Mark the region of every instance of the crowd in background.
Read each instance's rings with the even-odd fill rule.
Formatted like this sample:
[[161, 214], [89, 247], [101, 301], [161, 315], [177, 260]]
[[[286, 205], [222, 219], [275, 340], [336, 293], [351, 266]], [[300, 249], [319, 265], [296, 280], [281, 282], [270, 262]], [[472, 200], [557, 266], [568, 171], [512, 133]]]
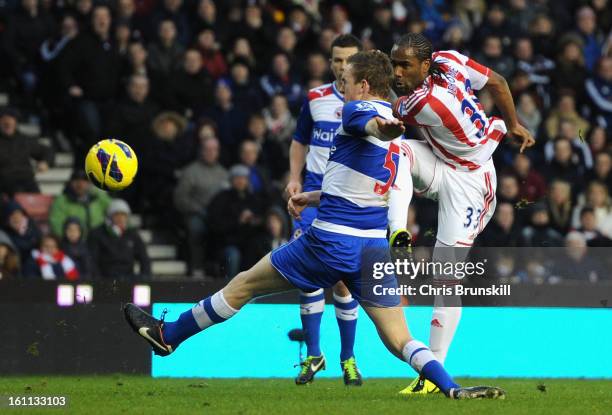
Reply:
[[[332, 81], [329, 65], [330, 45], [337, 34], [354, 33], [367, 47], [389, 52], [396, 38], [407, 32], [423, 32], [438, 49], [453, 49], [470, 56], [506, 77], [513, 93], [520, 121], [537, 137], [537, 146], [521, 155], [512, 139], [505, 139], [495, 154], [498, 180], [496, 215], [476, 243], [485, 246], [612, 246], [612, 141], [612, 7], [608, 0], [503, 0], [292, 1], [132, 0], [6, 0], [0, 3], [0, 90], [9, 96], [9, 105], [0, 110], [0, 193], [4, 194], [0, 240], [0, 267], [6, 276], [10, 267], [45, 278], [50, 272], [74, 279], [75, 272], [90, 276], [111, 274], [133, 276], [133, 262], [140, 262], [140, 275], [150, 275], [150, 263], [138, 234], [126, 225], [127, 212], [140, 212], [148, 226], [165, 227], [174, 234], [190, 265], [189, 274], [211, 273], [231, 276], [290, 237], [290, 222], [285, 213], [283, 194], [288, 168], [288, 151], [298, 114], [308, 89]], [[54, 151], [72, 151], [79, 169], [87, 149], [102, 137], [118, 137], [132, 146], [141, 161], [136, 182], [116, 200], [91, 188], [78, 169], [51, 208], [49, 234], [44, 237], [11, 196], [17, 192], [38, 192], [34, 171], [48, 169]], [[418, 198], [410, 209], [409, 224], [416, 245], [431, 245], [435, 239], [436, 203]], [[53, 145], [51, 149], [19, 133], [16, 122], [37, 124]], [[490, 96], [484, 93], [478, 95], [488, 115], [497, 114]], [[70, 202], [88, 213], [79, 215], [67, 208]], [[126, 250], [112, 242], [123, 239]], [[408, 131], [409, 138], [417, 138], [416, 131]], [[34, 170], [29, 159], [38, 161]]]

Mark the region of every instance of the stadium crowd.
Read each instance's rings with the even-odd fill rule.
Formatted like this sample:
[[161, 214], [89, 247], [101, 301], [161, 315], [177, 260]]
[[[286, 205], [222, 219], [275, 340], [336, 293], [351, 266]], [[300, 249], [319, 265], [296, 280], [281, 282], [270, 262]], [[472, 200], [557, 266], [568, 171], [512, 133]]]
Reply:
[[[139, 212], [147, 225], [171, 230], [189, 262], [190, 275], [208, 273], [231, 276], [291, 237], [283, 194], [288, 172], [288, 151], [297, 117], [308, 89], [332, 81], [329, 67], [330, 45], [337, 34], [354, 33], [367, 47], [389, 52], [396, 38], [409, 31], [425, 33], [437, 49], [453, 49], [470, 56], [504, 76], [511, 87], [521, 122], [537, 137], [537, 146], [521, 155], [512, 139], [506, 139], [494, 155], [498, 173], [497, 212], [477, 243], [484, 246], [612, 246], [612, 80], [612, 7], [608, 0], [506, 0], [286, 1], [138, 0], [6, 0], [0, 4], [0, 91], [10, 98], [0, 110], [0, 192], [2, 196], [0, 243], [0, 275], [67, 279], [119, 276], [135, 278], [133, 263], [139, 262], [140, 278], [151, 275], [150, 261], [138, 233], [126, 226], [129, 213]], [[141, 161], [136, 182], [117, 199], [93, 189], [80, 169], [87, 149], [102, 137], [118, 137], [132, 146]], [[74, 153], [75, 170], [63, 193], [52, 203], [47, 236], [12, 197], [19, 192], [39, 192], [34, 171], [45, 171], [53, 162], [52, 153], [68, 149]], [[410, 209], [409, 226], [416, 245], [432, 245], [435, 239], [436, 203], [417, 198]], [[44, 136], [52, 137], [52, 149], [20, 133], [17, 122], [38, 124]], [[496, 114], [491, 96], [478, 95], [488, 114]]]

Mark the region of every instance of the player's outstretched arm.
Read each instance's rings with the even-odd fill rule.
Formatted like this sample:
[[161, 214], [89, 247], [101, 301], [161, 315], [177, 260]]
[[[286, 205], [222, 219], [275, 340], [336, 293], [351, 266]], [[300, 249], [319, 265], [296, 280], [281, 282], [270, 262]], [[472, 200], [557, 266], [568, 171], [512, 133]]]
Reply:
[[365, 129], [368, 134], [377, 138], [383, 141], [390, 141], [400, 136], [406, 131], [402, 121], [394, 118], [392, 119], [384, 119], [380, 117], [375, 117], [367, 122]]
[[501, 112], [508, 129], [508, 133], [522, 141], [520, 152], [523, 152], [525, 148], [532, 147], [535, 143], [535, 139], [528, 130], [519, 124], [518, 118], [510, 89], [504, 77], [493, 71], [492, 71], [484, 88], [488, 89], [497, 107]]
[[321, 191], [317, 191], [305, 192], [299, 193], [294, 195], [289, 198], [287, 208], [290, 215], [297, 220], [301, 220], [301, 212], [307, 207], [318, 206], [320, 201]]

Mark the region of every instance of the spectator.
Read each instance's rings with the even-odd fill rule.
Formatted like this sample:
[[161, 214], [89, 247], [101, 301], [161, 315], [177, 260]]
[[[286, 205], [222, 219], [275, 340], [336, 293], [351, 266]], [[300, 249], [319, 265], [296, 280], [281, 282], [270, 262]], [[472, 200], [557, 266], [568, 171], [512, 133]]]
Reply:
[[63, 60], [69, 45], [79, 34], [78, 24], [74, 16], [70, 14], [66, 14], [61, 21], [61, 29], [57, 36], [49, 37], [41, 44], [40, 52], [43, 63], [40, 78], [41, 87], [40, 91], [42, 103], [48, 112], [48, 121], [54, 133], [57, 128], [67, 132], [70, 124], [67, 119], [66, 102], [65, 92], [57, 80], [60, 78], [59, 70], [61, 61]]
[[84, 170], [75, 170], [72, 174], [69, 181], [65, 186], [63, 194], [56, 197], [51, 206], [49, 216], [49, 221], [51, 232], [55, 235], [59, 237], [63, 236], [64, 226], [67, 219], [71, 217], [76, 218], [80, 221], [83, 235], [85, 238], [90, 230], [102, 224], [104, 220], [106, 210], [111, 201], [107, 193], [100, 191], [93, 187]]
[[198, 3], [195, 14], [190, 25], [194, 33], [200, 33], [207, 28], [214, 32], [219, 43], [223, 45], [227, 39], [228, 32], [227, 25], [219, 18], [214, 0], [199, 0]]
[[288, 146], [284, 143], [271, 139], [265, 118], [260, 113], [255, 113], [250, 116], [247, 125], [247, 132], [248, 139], [255, 142], [260, 147], [259, 155], [259, 159], [258, 163], [268, 168], [271, 177], [275, 180], [279, 180], [287, 171], [288, 162]]
[[572, 197], [571, 186], [569, 183], [559, 180], [555, 180], [550, 185], [549, 193], [547, 199], [547, 203], [551, 227], [564, 236], [570, 230], [572, 214]]
[[233, 46], [227, 57], [227, 61], [232, 62], [237, 59], [242, 59], [248, 65], [250, 69], [258, 74], [260, 73], [262, 69], [258, 63], [257, 59], [251, 47], [251, 45], [248, 39], [243, 37], [237, 37], [234, 41]]
[[582, 50], [584, 55], [586, 69], [592, 72], [602, 52], [603, 36], [597, 27], [596, 16], [592, 8], [588, 6], [582, 6], [576, 13], [576, 22], [577, 34], [582, 38], [584, 45]]
[[279, 28], [276, 36], [276, 46], [279, 51], [285, 53], [288, 57], [291, 63], [295, 67], [303, 67], [304, 63], [301, 57], [296, 56], [295, 50], [297, 43], [297, 39], [296, 35], [290, 27], [286, 26]]
[[130, 44], [131, 38], [131, 30], [128, 24], [124, 22], [118, 22], [115, 27], [114, 37], [115, 41], [115, 47], [120, 56], [125, 60], [128, 54], [128, 49]]
[[329, 78], [329, 66], [328, 61], [324, 54], [320, 52], [314, 52], [308, 56], [307, 62], [306, 75], [304, 80], [307, 81], [315, 79], [319, 80], [323, 80]]
[[[151, 274], [151, 263], [144, 244], [138, 232], [128, 227], [128, 219], [131, 212], [129, 205], [122, 199], [114, 199], [108, 207], [106, 222], [93, 230], [88, 238], [89, 249], [92, 257], [92, 276], [96, 278], [109, 279], [126, 279], [133, 280], [148, 279]], [[139, 266], [139, 274], [135, 275], [134, 268], [137, 262]]]
[[532, 168], [531, 159], [522, 153], [518, 153], [515, 157], [513, 165], [513, 172], [519, 180], [519, 198], [524, 199], [529, 202], [533, 202], [542, 198], [546, 192], [546, 183], [542, 175]]
[[612, 209], [609, 194], [605, 185], [600, 182], [594, 181], [589, 184], [586, 191], [586, 194], [579, 198], [579, 201], [574, 211], [572, 224], [576, 229], [579, 225], [579, 214], [584, 207], [591, 207], [595, 213], [597, 225], [597, 229], [605, 236], [612, 239]]
[[250, 114], [254, 109], [263, 107], [263, 100], [262, 95], [256, 83], [252, 78], [251, 68], [245, 58], [237, 57], [230, 63], [230, 76], [227, 82], [229, 84], [235, 106], [245, 112]]
[[577, 232], [581, 233], [585, 239], [588, 246], [595, 247], [608, 247], [612, 246], [612, 239], [605, 237], [597, 228], [597, 220], [594, 209], [590, 207], [583, 207], [580, 212], [580, 225], [577, 230]]
[[488, 224], [483, 231], [478, 237], [476, 241], [476, 245], [487, 247], [514, 247], [518, 246], [520, 238], [520, 234], [517, 226], [515, 222], [515, 211], [513, 206], [509, 203], [504, 202], [497, 205], [492, 223]]
[[39, 193], [39, 188], [35, 179], [34, 172], [30, 163], [30, 158], [37, 160], [37, 171], [42, 172], [47, 170], [51, 155], [50, 149], [46, 146], [40, 144], [35, 140], [24, 136], [17, 131], [17, 121], [18, 113], [14, 108], [0, 108], [0, 193], [6, 193], [11, 195], [17, 192], [30, 192]]
[[546, 109], [550, 106], [549, 86], [551, 81], [550, 77], [555, 67], [555, 62], [543, 56], [534, 53], [532, 41], [527, 37], [516, 39], [514, 54], [516, 58], [516, 67], [529, 75], [531, 83], [535, 85], [537, 94], [543, 100]]
[[174, 193], [174, 202], [177, 209], [183, 216], [186, 224], [188, 241], [189, 259], [191, 275], [202, 275], [204, 254], [203, 246], [206, 232], [207, 209], [212, 198], [221, 190], [228, 187], [228, 172], [219, 163], [219, 142], [216, 137], [212, 136], [201, 140], [200, 158], [187, 166], [182, 172]]
[[585, 86], [588, 96], [594, 109], [594, 117], [599, 125], [608, 129], [612, 129], [612, 57], [602, 57], [597, 66], [596, 76], [587, 79]]
[[600, 126], [595, 126], [591, 129], [588, 140], [589, 147], [593, 156], [596, 156], [597, 154], [606, 150], [608, 146], [607, 138], [606, 129]]
[[453, 23], [448, 27], [443, 36], [443, 42], [440, 48], [442, 50], [456, 50], [465, 55], [470, 55], [467, 45], [467, 40], [466, 31], [465, 27], [458, 23]]
[[14, 245], [21, 260], [21, 264], [22, 268], [31, 254], [32, 250], [38, 247], [41, 239], [41, 232], [36, 224], [27, 214], [21, 205], [14, 201], [9, 201], [4, 207], [4, 216], [5, 229]]
[[190, 156], [185, 151], [191, 147], [187, 142], [187, 136], [185, 132], [187, 125], [187, 120], [174, 112], [163, 112], [154, 119], [152, 128], [153, 135], [141, 157], [142, 178], [142, 196], [145, 206], [143, 212], [148, 215], [147, 219], [157, 220], [162, 225], [172, 227], [175, 217], [171, 202], [176, 181], [176, 172], [188, 162]]
[[40, 48], [44, 41], [54, 33], [55, 23], [53, 19], [46, 11], [41, 9], [37, 0], [21, 0], [21, 6], [6, 22], [4, 37], [4, 48], [11, 65], [15, 78], [19, 81], [22, 91], [30, 97], [30, 104], [33, 105], [33, 96], [38, 86], [41, 74]]
[[600, 264], [593, 256], [589, 255], [586, 238], [580, 233], [575, 231], [568, 233], [565, 239], [565, 255], [560, 255], [556, 260], [552, 269], [552, 274], [548, 282], [553, 284], [569, 280], [578, 280], [586, 282], [595, 283], [601, 278], [602, 272]]
[[261, 88], [270, 100], [275, 94], [281, 94], [286, 96], [292, 112], [296, 112], [302, 103], [303, 95], [303, 89], [296, 76], [292, 73], [289, 58], [284, 52], [277, 52], [272, 59], [271, 71], [261, 78]]
[[267, 16], [264, 15], [260, 6], [254, 3], [250, 3], [244, 8], [243, 19], [237, 32], [238, 36], [249, 40], [255, 56], [268, 56], [269, 51], [265, 47], [274, 43], [274, 35], [275, 28], [273, 23], [268, 20]]
[[151, 26], [154, 28], [158, 28], [161, 22], [169, 20], [172, 21], [177, 29], [177, 39], [184, 47], [189, 43], [191, 34], [187, 14], [183, 9], [183, 0], [163, 0], [159, 5], [158, 9], [153, 14], [151, 18]]
[[205, 29], [200, 32], [197, 38], [197, 47], [202, 56], [203, 68], [209, 73], [212, 78], [216, 80], [226, 75], [228, 68], [224, 57], [220, 50], [220, 45], [216, 42], [215, 32], [211, 29]]
[[536, 16], [530, 23], [529, 32], [529, 36], [532, 41], [535, 53], [548, 57], [552, 57], [555, 55], [557, 48], [557, 40], [555, 36], [555, 25], [548, 15], [541, 13]]
[[245, 126], [247, 118], [247, 114], [240, 108], [235, 105], [231, 89], [227, 82], [221, 80], [217, 82], [215, 90], [215, 102], [214, 106], [203, 114], [203, 116], [215, 120], [218, 127], [218, 137], [222, 147], [227, 153], [233, 155], [226, 161], [233, 162], [238, 149], [238, 143], [245, 134]]
[[538, 136], [540, 125], [542, 121], [542, 115], [536, 104], [536, 103], [533, 97], [530, 93], [522, 93], [518, 99], [517, 114], [522, 125], [527, 128], [534, 137]]
[[562, 38], [560, 52], [556, 62], [556, 68], [552, 75], [552, 80], [554, 88], [558, 91], [565, 89], [573, 91], [576, 97], [577, 102], [583, 104], [585, 100], [584, 88], [584, 84], [588, 74], [582, 53], [583, 42], [580, 38], [566, 35]]
[[289, 109], [287, 98], [284, 95], [278, 94], [273, 96], [269, 106], [263, 110], [263, 114], [270, 139], [278, 143], [284, 148], [287, 154], [291, 138], [296, 126], [296, 121]]
[[265, 209], [264, 201], [249, 189], [250, 185], [249, 180], [250, 172], [248, 167], [241, 165], [234, 165], [230, 170], [231, 188], [220, 192], [211, 200], [208, 210], [208, 226], [211, 232], [211, 237], [215, 242], [218, 249], [218, 254], [223, 260], [225, 267], [225, 274], [227, 278], [232, 278], [241, 270], [242, 252], [246, 247], [245, 243], [258, 234], [261, 228], [263, 213]]
[[490, 36], [497, 37], [501, 42], [501, 47], [509, 47], [512, 40], [512, 36], [518, 32], [507, 19], [504, 9], [498, 4], [492, 4], [487, 10], [485, 22], [479, 28], [476, 35], [472, 38], [476, 43]]
[[150, 86], [150, 82], [146, 75], [135, 74], [130, 76], [126, 89], [126, 97], [117, 105], [117, 109], [114, 113], [107, 127], [111, 137], [119, 137], [133, 148], [137, 155], [143, 154], [147, 145], [150, 141], [152, 121], [159, 111], [158, 105], [149, 98]]
[[176, 72], [170, 79], [169, 96], [170, 94], [170, 108], [188, 118], [192, 117], [196, 114], [200, 114], [203, 108], [209, 106], [212, 102], [213, 81], [208, 72], [204, 69], [201, 54], [195, 49], [189, 49], [185, 52], [183, 68]]
[[595, 162], [594, 169], [587, 174], [585, 181], [589, 183], [594, 181], [598, 181], [602, 183], [607, 187], [608, 193], [612, 192], [612, 157], [609, 152], [599, 152], [595, 158]]
[[245, 267], [249, 267], [253, 265], [270, 251], [279, 247], [288, 242], [289, 236], [289, 222], [286, 214], [283, 209], [277, 206], [273, 206], [267, 212], [265, 216], [265, 230], [250, 241], [249, 242], [249, 247], [246, 251]]
[[74, 261], [77, 270], [81, 279], [86, 279], [90, 278], [91, 258], [84, 234], [82, 224], [79, 218], [75, 217], [69, 217], [65, 222], [63, 227], [62, 238], [60, 243], [60, 247], [63, 252]]
[[112, 44], [111, 27], [112, 20], [110, 11], [107, 6], [99, 5], [92, 10], [92, 30], [80, 34], [68, 47], [60, 69], [60, 82], [64, 90], [73, 101], [75, 106], [74, 123], [74, 130], [78, 137], [75, 141], [75, 160], [82, 160], [90, 146], [99, 140], [102, 134], [104, 124], [113, 109], [113, 101], [117, 96], [119, 91], [121, 70], [121, 57]]
[[502, 40], [499, 36], [493, 35], [489, 35], [484, 38], [482, 45], [482, 51], [477, 55], [476, 60], [483, 65], [492, 69], [501, 75], [506, 78], [510, 78], [514, 71], [514, 60], [509, 56], [504, 56]]
[[33, 249], [24, 266], [24, 277], [37, 277], [46, 280], [62, 280], [75, 281], [79, 279], [80, 275], [73, 260], [60, 249], [58, 240], [55, 236], [47, 235], [42, 237], [38, 249]]
[[169, 19], [160, 21], [158, 28], [158, 40], [148, 45], [148, 57], [150, 68], [168, 77], [173, 71], [179, 70], [183, 60], [184, 48], [179, 42], [177, 38], [177, 30], [174, 21]]
[[[559, 135], [554, 139], [559, 140], [568, 140], [570, 143], [575, 156], [576, 162], [580, 165], [583, 170], [591, 169], [593, 165], [593, 157], [589, 145], [585, 142], [581, 132], [577, 131], [575, 123], [569, 119], [562, 119], [560, 122]], [[554, 157], [555, 145], [555, 141], [548, 141], [544, 146], [544, 154], [547, 161], [548, 161]]]
[[515, 175], [506, 175], [501, 176], [499, 180], [499, 185], [497, 197], [499, 203], [509, 203], [515, 206], [520, 200], [520, 189], [518, 181]]
[[270, 174], [268, 170], [259, 163], [259, 159], [261, 151], [261, 146], [256, 142], [249, 140], [245, 140], [240, 147], [240, 163], [249, 169], [249, 176], [250, 190], [254, 193], [264, 195], [269, 191], [270, 183]]
[[394, 43], [396, 35], [392, 20], [392, 12], [390, 6], [384, 3], [381, 3], [374, 6], [373, 17], [372, 23], [362, 31], [361, 38], [364, 43], [365, 50], [376, 49], [387, 52], [390, 52]]
[[580, 132], [584, 135], [586, 135], [590, 127], [588, 121], [581, 117], [576, 110], [575, 100], [572, 94], [568, 92], [560, 96], [556, 108], [551, 111], [545, 122], [546, 131], [548, 138], [552, 139], [557, 137], [559, 135], [562, 121], [569, 121], [573, 123], [575, 129], [571, 135], [570, 139], [577, 138]]
[[560, 138], [554, 141], [553, 150], [554, 151], [552, 160], [549, 162], [547, 176], [551, 179], [559, 179], [570, 183], [575, 190], [581, 183], [585, 172], [584, 167], [579, 158], [575, 153], [570, 140], [564, 138]]
[[21, 276], [21, 268], [19, 255], [15, 246], [8, 235], [4, 231], [0, 230], [0, 280], [7, 280], [14, 279]]
[[530, 224], [521, 230], [520, 246], [529, 247], [557, 247], [562, 246], [563, 242], [562, 236], [550, 226], [550, 217], [546, 205], [542, 203], [535, 203], [530, 209]]

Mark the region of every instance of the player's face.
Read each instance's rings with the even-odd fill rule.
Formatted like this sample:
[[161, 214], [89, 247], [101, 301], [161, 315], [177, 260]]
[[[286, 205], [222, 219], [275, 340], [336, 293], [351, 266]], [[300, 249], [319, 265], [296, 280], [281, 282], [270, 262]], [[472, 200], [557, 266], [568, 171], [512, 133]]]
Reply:
[[354, 47], [336, 47], [338, 46], [332, 48], [331, 67], [333, 73], [341, 89], [341, 83], [342, 75], [347, 65], [348, 58], [358, 52], [358, 48]]
[[412, 52], [412, 48], [402, 48], [395, 45], [391, 52], [391, 61], [393, 66], [395, 79], [395, 86], [399, 94], [408, 94], [422, 84], [428, 74], [430, 64], [430, 60], [426, 60], [420, 61]]
[[353, 73], [350, 63], [343, 72], [341, 79], [340, 84], [344, 94], [345, 102], [364, 99], [363, 98], [365, 92], [366, 84], [364, 80], [356, 81]]

